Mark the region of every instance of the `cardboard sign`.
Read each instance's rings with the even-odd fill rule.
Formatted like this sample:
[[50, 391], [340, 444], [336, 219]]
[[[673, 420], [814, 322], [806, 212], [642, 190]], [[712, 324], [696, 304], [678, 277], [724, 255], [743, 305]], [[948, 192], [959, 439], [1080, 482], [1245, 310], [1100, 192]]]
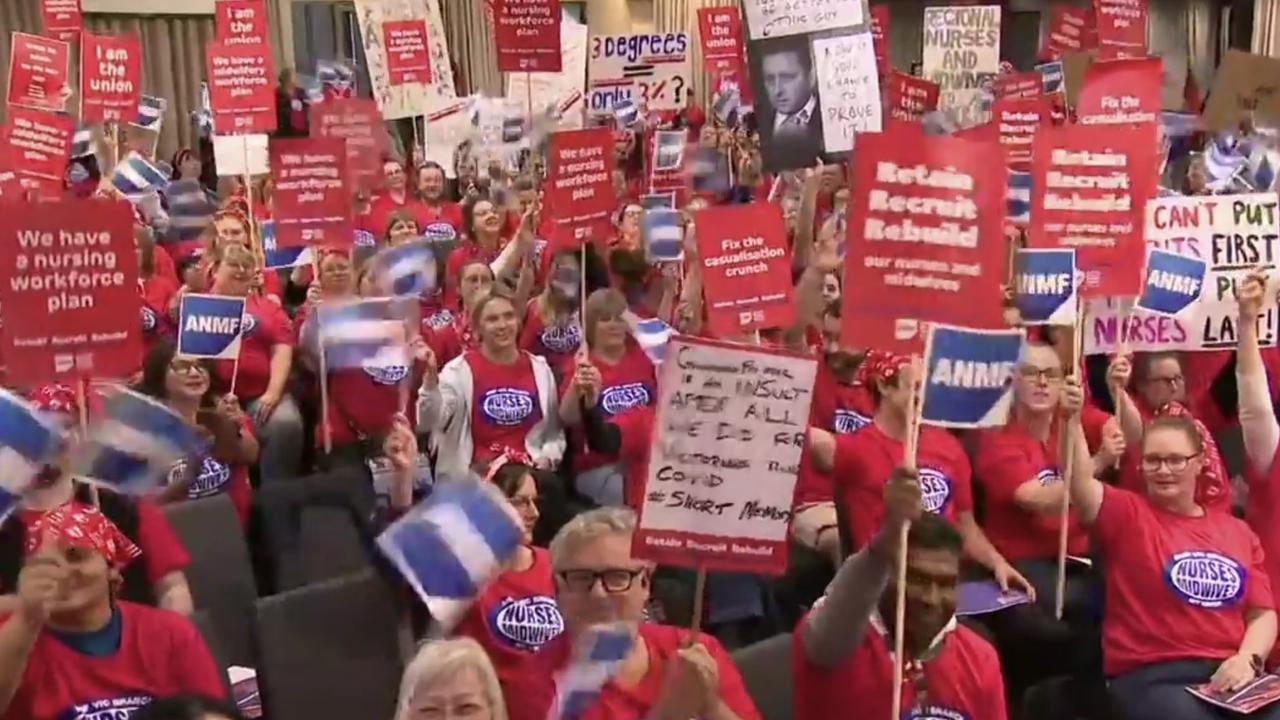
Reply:
[[938, 322], [976, 328], [1004, 328], [999, 288], [1005, 272], [1002, 213], [990, 211], [1004, 206], [1005, 170], [1003, 163], [991, 161], [1000, 152], [996, 144], [972, 142], [947, 136], [925, 136], [919, 125], [901, 123], [888, 126], [881, 134], [864, 136], [854, 154], [843, 299], [843, 332], [870, 347], [918, 352], [925, 341], [920, 322]]
[[914, 122], [920, 122], [924, 114], [936, 110], [940, 89], [936, 83], [891, 69], [887, 78], [887, 107], [889, 116], [895, 120]]
[[304, 245], [349, 248], [353, 239], [352, 208], [350, 192], [346, 185], [346, 165], [347, 151], [345, 141], [332, 138], [290, 138], [271, 140], [270, 147], [273, 187], [272, 198], [278, 248]]
[[926, 7], [924, 13], [924, 36], [922, 50], [922, 75], [940, 86], [939, 110], [952, 112], [962, 128], [983, 122], [978, 106], [983, 80], [999, 72], [1001, 10], [999, 6], [950, 6], [946, 7]]
[[750, 37], [754, 40], [811, 33], [862, 25], [868, 21], [865, 0], [802, 0], [798, 2], [777, 2], [773, 0], [744, 0], [745, 14], [750, 29]]
[[560, 72], [562, 68], [560, 33], [562, 13], [559, 0], [487, 0], [494, 31], [494, 38], [497, 54], [498, 70], [502, 72]]
[[270, 172], [268, 149], [268, 136], [263, 134], [248, 135], [212, 136], [216, 170], [219, 177], [237, 177], [265, 175]]
[[0, 303], [6, 310], [2, 329], [3, 351], [10, 381], [22, 384], [46, 383], [57, 378], [92, 375], [100, 378], [127, 377], [138, 368], [141, 357], [137, 260], [133, 236], [133, 214], [126, 201], [95, 199], [9, 205], [0, 224]]
[[1096, 47], [1097, 37], [1092, 8], [1078, 8], [1063, 4], [1054, 5], [1048, 28], [1043, 37], [1041, 55], [1046, 58], [1057, 58], [1066, 52], [1079, 52]]
[[1094, 0], [1094, 11], [1098, 44], [1103, 57], [1134, 57], [1146, 55], [1147, 43], [1147, 0]]
[[1083, 125], [1156, 122], [1161, 109], [1162, 66], [1160, 58], [1142, 58], [1092, 62], [1085, 71], [1083, 83], [1076, 101], [1077, 122]]
[[266, 43], [268, 36], [268, 18], [264, 0], [217, 0], [215, 7], [215, 40], [225, 45]]
[[686, 131], [655, 131], [644, 138], [646, 150], [645, 157], [647, 167], [648, 187], [649, 192], [674, 191], [683, 195], [686, 183], [685, 175], [687, 136]]
[[1014, 305], [1018, 309], [1021, 323], [1025, 326], [1042, 325], [1073, 325], [1076, 317], [1076, 294], [1077, 278], [1074, 250], [1040, 249], [1019, 249], [1015, 256], [1014, 294]]
[[141, 91], [141, 48], [137, 35], [103, 36], [86, 33], [82, 36], [81, 55], [81, 123], [113, 122], [117, 123], [131, 121], [137, 116]]
[[[777, 575], [785, 571], [792, 502], [817, 370], [815, 359], [681, 336], [670, 341], [662, 367], [642, 506], [632, 549], [633, 556], [671, 565]], [[721, 459], [712, 465], [707, 458]]]
[[233, 359], [239, 358], [245, 305], [245, 298], [187, 293], [180, 299], [177, 354], [184, 357], [218, 359]]
[[1272, 58], [1229, 49], [1221, 61], [1204, 109], [1204, 121], [1208, 130], [1238, 130], [1241, 121], [1250, 120], [1256, 125], [1280, 124], [1280, 58]]
[[360, 190], [371, 191], [379, 187], [382, 180], [382, 158], [390, 146], [390, 139], [374, 99], [353, 98], [328, 101], [310, 106], [310, 131], [312, 137], [340, 139], [346, 141], [348, 180]]
[[1199, 259], [1189, 258], [1163, 250], [1151, 249], [1148, 255], [1144, 285], [1135, 307], [1160, 315], [1176, 316], [1198, 301], [1201, 295], [1206, 268], [1205, 262]]
[[220, 135], [238, 135], [268, 133], [277, 128], [274, 72], [268, 44], [256, 44], [226, 45], [212, 42], [206, 49], [206, 70], [209, 81], [210, 104], [215, 126]]
[[8, 79], [7, 103], [9, 107], [19, 106], [56, 112], [65, 111], [72, 91], [68, 83], [70, 50], [68, 43], [36, 35], [14, 32], [11, 37], [11, 52]]
[[80, 4], [80, 0], [40, 0], [40, 5], [44, 34], [64, 42], [74, 41], [79, 35], [83, 28], [83, 18]]
[[585, 81], [587, 65], [588, 27], [582, 24], [565, 22], [560, 25], [561, 72], [517, 73], [507, 73], [506, 97], [531, 100], [534, 114], [551, 115], [558, 118], [558, 130], [581, 129], [583, 122], [583, 110], [585, 98]]
[[791, 276], [791, 267], [785, 227], [780, 207], [773, 204], [753, 204], [705, 208], [693, 216], [696, 226], [709, 329], [715, 334], [730, 337], [760, 329], [784, 327], [794, 321], [795, 309]]
[[616, 204], [612, 179], [614, 165], [612, 132], [604, 128], [560, 132], [551, 134], [548, 155], [549, 169], [544, 200], [544, 213], [555, 219], [555, 228], [551, 242], [558, 247], [576, 247], [585, 242], [602, 242], [610, 233], [610, 215]]
[[993, 125], [998, 129], [1000, 145], [1004, 147], [1006, 154], [1006, 161], [1010, 168], [1020, 171], [1029, 171], [1031, 166], [1033, 142], [1037, 131], [1048, 122], [1052, 111], [1052, 106], [1048, 98], [1041, 95], [1031, 98], [1007, 98], [999, 100], [993, 105]]
[[1085, 274], [1080, 294], [1084, 297], [1109, 296], [1134, 296], [1139, 293], [1141, 267], [1145, 254], [1142, 242], [1143, 212], [1147, 200], [1155, 194], [1155, 130], [1152, 124], [1139, 125], [1042, 127], [1033, 144], [1030, 248], [1075, 248], [1078, 268]]
[[701, 47], [704, 67], [708, 73], [714, 73], [739, 67], [743, 61], [743, 43], [741, 18], [736, 8], [730, 7], [710, 7], [697, 9], [699, 23]]
[[678, 111], [684, 108], [693, 89], [693, 75], [689, 56], [690, 42], [687, 33], [598, 36], [590, 37], [588, 111], [594, 118], [612, 117], [614, 107], [626, 99], [653, 111]]
[[[409, 117], [430, 116], [443, 111], [458, 102], [457, 89], [454, 85], [454, 72], [439, 0], [415, 0], [411, 3], [400, 0], [355, 0], [355, 8], [366, 61], [363, 69], [367, 69], [374, 97], [384, 118], [389, 120]], [[385, 23], [411, 21], [425, 23], [427, 30], [427, 48], [431, 70], [430, 80], [426, 83], [395, 84], [391, 82], [390, 71], [392, 62], [388, 55], [383, 28]]]
[[0, 141], [8, 160], [7, 169], [14, 173], [22, 188], [35, 191], [38, 197], [57, 200], [62, 194], [63, 180], [75, 126], [74, 122], [69, 116], [21, 108], [10, 108]]
[[975, 428], [1001, 426], [1007, 422], [1013, 399], [1013, 374], [1018, 362], [1025, 335], [1021, 330], [976, 330], [943, 325], [931, 325], [925, 353], [925, 379], [921, 391], [921, 421], [931, 425], [950, 428]]
[[877, 66], [870, 32], [813, 39], [812, 47], [821, 104], [824, 149], [830, 153], [852, 151], [855, 133], [872, 133], [880, 131], [882, 109]]
[[870, 27], [877, 66], [882, 75], [890, 69], [890, 64], [887, 53], [887, 36], [889, 31], [891, 12], [888, 4], [879, 4], [869, 7]]
[[407, 20], [405, 21], [384, 22], [382, 26], [386, 52], [388, 77], [390, 85], [417, 84], [425, 84], [431, 82], [431, 65], [428, 50], [427, 27], [423, 21]]
[[[1199, 300], [1174, 317], [1137, 308], [1130, 311], [1118, 303], [1097, 300], [1088, 306], [1084, 347], [1087, 354], [1114, 352], [1123, 331], [1125, 345], [1134, 351], [1185, 350], [1232, 350], [1237, 344], [1238, 307], [1234, 295], [1236, 285], [1257, 268], [1274, 275], [1280, 250], [1280, 215], [1275, 194], [1230, 195], [1158, 198], [1147, 203], [1145, 217], [1146, 249], [1164, 251], [1205, 265]], [[1257, 320], [1260, 344], [1267, 346], [1276, 344], [1278, 316], [1274, 288], [1268, 288], [1267, 299]]]

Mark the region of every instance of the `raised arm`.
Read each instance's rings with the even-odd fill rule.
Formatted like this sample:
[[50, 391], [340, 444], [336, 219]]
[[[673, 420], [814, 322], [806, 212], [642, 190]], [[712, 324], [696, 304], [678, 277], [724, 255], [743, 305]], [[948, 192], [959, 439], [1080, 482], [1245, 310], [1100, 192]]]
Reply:
[[1269, 472], [1280, 440], [1280, 427], [1274, 415], [1267, 375], [1260, 351], [1256, 320], [1262, 311], [1265, 295], [1265, 277], [1259, 274], [1250, 274], [1237, 289], [1238, 315], [1238, 339], [1236, 372], [1239, 416], [1246, 454], [1252, 467], [1264, 478]]
[[1094, 468], [1081, 422], [1079, 411], [1083, 401], [1083, 391], [1076, 380], [1069, 378], [1064, 388], [1063, 403], [1063, 411], [1070, 414], [1065, 417], [1061, 432], [1069, 433], [1068, 452], [1073, 453], [1070, 487], [1071, 504], [1075, 507], [1078, 517], [1082, 523], [1089, 524], [1095, 520], [1101, 507], [1103, 496], [1103, 484], [1094, 476]]

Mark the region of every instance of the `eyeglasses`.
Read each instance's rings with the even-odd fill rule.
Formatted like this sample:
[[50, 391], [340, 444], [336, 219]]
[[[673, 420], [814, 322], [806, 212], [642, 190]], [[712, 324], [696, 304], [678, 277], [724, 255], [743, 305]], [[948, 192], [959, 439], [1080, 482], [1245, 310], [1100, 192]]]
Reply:
[[508, 499], [509, 504], [518, 511], [522, 511], [530, 509], [536, 509], [536, 498], [519, 496], [513, 496]]
[[207, 370], [204, 365], [199, 362], [182, 360], [176, 360], [170, 363], [170, 369], [177, 374], [206, 374]]
[[1184, 383], [1184, 378], [1181, 374], [1176, 376], [1166, 377], [1149, 377], [1146, 381], [1151, 384], [1161, 384], [1169, 386], [1171, 388], [1178, 387]]
[[1059, 368], [1039, 368], [1028, 366], [1021, 366], [1018, 370], [1019, 375], [1025, 379], [1035, 381], [1043, 381], [1051, 383], [1063, 381], [1065, 377], [1064, 372]]
[[612, 594], [617, 594], [629, 591], [637, 578], [648, 574], [647, 568], [635, 569], [614, 568], [599, 571], [584, 569], [565, 570], [557, 573], [565, 588], [576, 593], [590, 593], [598, 581], [606, 592]]
[[1156, 472], [1163, 466], [1173, 473], [1183, 472], [1188, 466], [1190, 461], [1200, 455], [1198, 453], [1191, 455], [1170, 455], [1166, 456], [1156, 455], [1144, 455], [1141, 459], [1141, 467], [1144, 472]]

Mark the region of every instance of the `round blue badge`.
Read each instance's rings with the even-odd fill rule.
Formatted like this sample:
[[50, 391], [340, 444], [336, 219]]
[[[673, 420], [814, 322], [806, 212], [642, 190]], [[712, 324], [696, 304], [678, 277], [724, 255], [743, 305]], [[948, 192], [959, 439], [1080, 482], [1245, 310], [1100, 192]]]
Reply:
[[141, 328], [143, 332], [152, 332], [156, 329], [157, 323], [157, 318], [155, 312], [149, 307], [143, 305], [140, 309], [140, 314]]
[[427, 225], [423, 231], [422, 236], [430, 240], [437, 241], [448, 241], [456, 238], [457, 233], [453, 226], [445, 222], [436, 222]]
[[516, 599], [506, 598], [492, 609], [487, 617], [491, 633], [510, 646], [524, 650], [535, 651], [564, 631], [564, 620], [553, 597], [539, 595]]
[[855, 432], [870, 424], [871, 420], [866, 416], [851, 410], [843, 409], [836, 409], [833, 418], [833, 428], [835, 433], [840, 434], [850, 434]]
[[408, 375], [408, 367], [401, 365], [380, 365], [369, 362], [362, 365], [363, 370], [376, 384], [390, 386], [399, 385]]
[[[202, 459], [198, 474], [187, 487], [187, 499], [196, 499], [213, 496], [225, 491], [230, 479], [231, 473], [230, 466], [206, 454]], [[187, 460], [181, 460], [173, 465], [169, 471], [167, 484], [182, 482], [187, 472]]]
[[567, 354], [577, 349], [581, 343], [582, 333], [580, 326], [574, 322], [567, 326], [551, 325], [544, 327], [540, 336], [541, 343], [548, 350], [554, 353]]
[[1061, 476], [1057, 470], [1053, 468], [1044, 468], [1037, 473], [1035, 477], [1036, 482], [1042, 486], [1046, 486], [1062, 482]]
[[918, 481], [920, 486], [922, 506], [924, 510], [934, 514], [940, 514], [946, 506], [951, 494], [951, 480], [939, 470], [933, 468], [923, 467], [918, 469]]
[[1171, 557], [1165, 568], [1165, 579], [1169, 587], [1178, 598], [1189, 605], [1205, 608], [1219, 608], [1233, 606], [1243, 598], [1246, 584], [1246, 571], [1238, 562], [1221, 554], [1210, 551], [1184, 551]]
[[247, 337], [251, 336], [256, 328], [257, 324], [256, 316], [250, 313], [244, 313], [242, 320], [242, 337]]
[[600, 397], [600, 405], [604, 412], [610, 415], [615, 415], [632, 408], [646, 406], [650, 403], [651, 396], [647, 387], [642, 383], [626, 383], [605, 388]]
[[535, 403], [533, 395], [527, 391], [516, 388], [496, 388], [484, 392], [480, 399], [479, 407], [482, 415], [493, 424], [504, 426], [519, 426], [533, 414]]

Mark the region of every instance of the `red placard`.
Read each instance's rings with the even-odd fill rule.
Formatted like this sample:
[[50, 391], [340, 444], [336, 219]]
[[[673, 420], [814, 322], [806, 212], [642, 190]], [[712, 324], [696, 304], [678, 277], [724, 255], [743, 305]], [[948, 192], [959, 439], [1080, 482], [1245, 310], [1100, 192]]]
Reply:
[[992, 95], [995, 100], [1006, 98], [1028, 98], [1043, 95], [1043, 75], [1036, 71], [1018, 73], [1007, 73], [995, 76], [992, 81], [991, 88]]
[[44, 383], [68, 376], [127, 377], [138, 368], [141, 358], [137, 261], [133, 233], [133, 213], [127, 201], [92, 199], [33, 204], [7, 203], [0, 219], [0, 303], [6, 310], [0, 336], [9, 379], [20, 384]]
[[41, 0], [40, 4], [44, 30], [44, 34], [62, 41], [69, 42], [74, 41], [79, 35], [83, 28], [83, 21], [80, 0]]
[[1052, 114], [1053, 106], [1048, 97], [1040, 96], [1023, 98], [1015, 97], [999, 99], [993, 105], [993, 123], [998, 129], [999, 142], [1005, 148], [1007, 164], [1010, 168], [1022, 172], [1030, 171], [1033, 144], [1036, 133], [1043, 124], [1047, 124]]
[[1076, 249], [1078, 269], [1084, 273], [1081, 296], [1134, 296], [1139, 294], [1145, 253], [1144, 236], [1144, 211], [1147, 200], [1154, 196], [1156, 187], [1156, 133], [1154, 124], [1131, 125], [1041, 127], [1033, 146], [1030, 247]]
[[210, 105], [219, 135], [260, 134], [274, 131], [277, 126], [273, 70], [269, 47], [265, 43], [233, 45], [211, 43], [206, 50], [206, 70], [209, 80]]
[[1076, 101], [1077, 121], [1085, 125], [1150, 122], [1158, 121], [1161, 108], [1162, 64], [1159, 58], [1137, 58], [1093, 62], [1088, 66]]
[[549, 143], [549, 172], [545, 186], [542, 215], [555, 218], [555, 226], [549, 242], [555, 247], [575, 247], [585, 242], [604, 243], [611, 233], [610, 215], [617, 203], [612, 180], [614, 165], [612, 132], [607, 127], [552, 133]]
[[488, 9], [494, 31], [498, 68], [502, 72], [560, 72], [562, 68], [561, 36], [560, 27], [562, 13], [559, 0], [489, 0]]
[[12, 44], [8, 80], [8, 105], [60, 112], [65, 111], [71, 92], [68, 82], [69, 72], [69, 45], [65, 42], [41, 36], [15, 32], [12, 36]]
[[716, 7], [712, 8], [700, 8], [698, 12], [701, 46], [704, 66], [707, 72], [713, 74], [737, 68], [742, 62], [743, 43], [741, 19], [737, 8]]
[[290, 138], [272, 140], [270, 144], [270, 161], [273, 181], [272, 204], [278, 247], [317, 246], [349, 248], [353, 241], [352, 202], [347, 182], [347, 151], [345, 141], [337, 138]]
[[267, 42], [268, 22], [264, 0], [218, 0], [215, 8], [216, 18], [215, 37], [217, 41], [226, 45], [263, 43]]
[[919, 122], [924, 114], [936, 109], [940, 91], [939, 86], [931, 81], [894, 70], [889, 70], [886, 85], [886, 103], [889, 116], [898, 121]]
[[62, 196], [63, 180], [74, 130], [74, 122], [69, 116], [22, 108], [11, 108], [0, 141], [0, 146], [6, 149], [8, 157], [8, 169], [14, 173], [24, 189], [36, 191], [37, 196], [48, 199], [56, 199]]
[[1002, 152], [993, 142], [973, 142], [947, 136], [925, 136], [921, 127], [912, 123], [890, 123], [882, 133], [860, 136], [854, 157], [844, 281], [842, 324], [844, 336], [870, 347], [917, 352], [923, 347], [923, 322], [937, 322], [977, 328], [1003, 328], [1000, 286], [1004, 273], [1003, 213], [991, 209], [1005, 207], [1006, 173], [1004, 162], [993, 162]]
[[1094, 9], [1097, 22], [1097, 38], [1101, 57], [1126, 57], [1145, 56], [1147, 52], [1147, 0], [1094, 0]]
[[387, 69], [390, 85], [399, 85], [411, 83], [431, 83], [431, 72], [428, 45], [427, 25], [423, 20], [383, 22], [383, 32], [387, 62]]
[[889, 31], [890, 17], [890, 8], [887, 4], [871, 5], [869, 9], [870, 19], [870, 30], [872, 35], [873, 49], [879, 72], [882, 76], [891, 68], [887, 55], [887, 35]]
[[1097, 47], [1097, 33], [1091, 8], [1078, 8], [1065, 5], [1056, 5], [1053, 9], [1048, 29], [1042, 39], [1041, 56], [1048, 59], [1059, 58], [1064, 52], [1078, 52]]
[[312, 137], [340, 139], [346, 141], [347, 159], [347, 175], [350, 183], [360, 190], [371, 191], [377, 188], [382, 178], [382, 158], [390, 146], [390, 140], [376, 102], [372, 99], [329, 99], [310, 106], [310, 130]]
[[141, 91], [141, 46], [136, 35], [104, 36], [85, 33], [82, 40], [81, 53], [81, 123], [110, 122], [131, 122], [136, 119]]
[[696, 225], [709, 330], [722, 337], [732, 337], [759, 329], [785, 327], [795, 320], [795, 308], [791, 278], [791, 263], [780, 206], [772, 203], [712, 207], [698, 211], [693, 219]]

